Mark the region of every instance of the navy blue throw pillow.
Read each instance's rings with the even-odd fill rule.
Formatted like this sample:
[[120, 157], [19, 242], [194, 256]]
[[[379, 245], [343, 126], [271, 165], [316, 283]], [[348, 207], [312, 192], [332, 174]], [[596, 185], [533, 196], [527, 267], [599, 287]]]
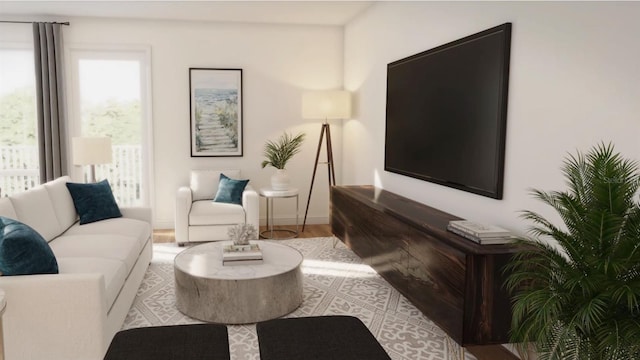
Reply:
[[50, 247], [44, 238], [32, 228], [27, 225], [16, 220], [0, 216], [0, 275], [8, 276], [19, 275], [42, 274], [58, 274], [58, 265], [55, 256]]
[[80, 218], [81, 225], [111, 218], [123, 217], [113, 195], [109, 182], [106, 179], [97, 183], [90, 183], [86, 184], [78, 183], [65, 183], [73, 200], [75, 208]]
[[242, 195], [245, 188], [249, 181], [250, 180], [238, 180], [232, 179], [228, 177], [221, 173], [220, 176], [218, 190], [215, 197], [213, 201], [216, 202], [229, 203], [241, 205], [242, 203]]

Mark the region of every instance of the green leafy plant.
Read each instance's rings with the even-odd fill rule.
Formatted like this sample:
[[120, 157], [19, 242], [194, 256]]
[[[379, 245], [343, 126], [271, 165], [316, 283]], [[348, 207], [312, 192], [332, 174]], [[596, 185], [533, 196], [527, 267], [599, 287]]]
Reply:
[[290, 134], [285, 132], [277, 141], [268, 140], [264, 147], [264, 155], [266, 159], [262, 163], [262, 168], [268, 166], [272, 166], [278, 169], [284, 169], [287, 163], [294, 155], [298, 153], [304, 140], [305, 134], [301, 133], [295, 136], [295, 137]]
[[[559, 214], [564, 226], [557, 226], [537, 213], [525, 210], [522, 217], [534, 223], [530, 231], [534, 241], [521, 240], [524, 250], [514, 257], [506, 268], [507, 278], [506, 286], [514, 295], [511, 340], [524, 345], [529, 344], [535, 347], [539, 359], [586, 359], [590, 360], [609, 359], [640, 359], [640, 205], [637, 200], [640, 178], [637, 162], [625, 159], [615, 152], [612, 145], [600, 144], [584, 155], [580, 153], [566, 158], [563, 168], [569, 190], [561, 192], [533, 191], [533, 196], [551, 207]], [[549, 239], [554, 239], [558, 246], [550, 244]]]

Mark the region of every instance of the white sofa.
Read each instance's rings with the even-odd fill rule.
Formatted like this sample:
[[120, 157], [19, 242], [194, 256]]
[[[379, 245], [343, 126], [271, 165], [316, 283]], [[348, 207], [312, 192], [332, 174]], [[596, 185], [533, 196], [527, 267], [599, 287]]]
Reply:
[[151, 225], [151, 210], [147, 208], [121, 208], [123, 217], [79, 225], [72, 198], [65, 184], [71, 178], [64, 177], [8, 198], [0, 198], [0, 215], [23, 222], [36, 230], [49, 242], [58, 263], [59, 274], [43, 275], [0, 276], [0, 288], [6, 292], [7, 307], [3, 318], [6, 359], [15, 360], [31, 359], [45, 360], [102, 359], [115, 333], [120, 330], [143, 278], [152, 256]]
[[228, 240], [227, 231], [230, 226], [243, 223], [252, 224], [258, 229], [259, 223], [259, 197], [257, 193], [249, 184], [245, 187], [242, 197], [242, 205], [212, 202], [218, 190], [219, 179], [221, 172], [231, 179], [241, 179], [240, 170], [191, 170], [190, 186], [183, 186], [178, 189], [176, 197], [175, 220], [175, 234], [176, 242], [181, 245], [191, 242], [197, 242], [221, 240]]

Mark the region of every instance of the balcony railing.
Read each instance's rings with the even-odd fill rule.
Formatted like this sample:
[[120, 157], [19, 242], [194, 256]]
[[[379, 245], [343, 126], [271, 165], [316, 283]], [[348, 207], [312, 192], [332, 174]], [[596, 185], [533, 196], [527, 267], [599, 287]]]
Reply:
[[[142, 181], [142, 150], [140, 145], [113, 145], [113, 164], [96, 166], [96, 179], [108, 179], [117, 202], [121, 206], [131, 206], [142, 205], [143, 186]], [[38, 150], [37, 146], [0, 146], [0, 186], [1, 196], [12, 195], [27, 190], [39, 184], [39, 173]], [[85, 179], [89, 170], [85, 168]]]

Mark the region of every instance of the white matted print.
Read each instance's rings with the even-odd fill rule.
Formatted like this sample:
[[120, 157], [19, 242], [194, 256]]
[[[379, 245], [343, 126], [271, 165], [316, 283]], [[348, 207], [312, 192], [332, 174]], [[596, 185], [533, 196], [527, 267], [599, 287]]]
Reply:
[[221, 69], [189, 68], [190, 92], [191, 157], [221, 156], [242, 156], [242, 69]]

